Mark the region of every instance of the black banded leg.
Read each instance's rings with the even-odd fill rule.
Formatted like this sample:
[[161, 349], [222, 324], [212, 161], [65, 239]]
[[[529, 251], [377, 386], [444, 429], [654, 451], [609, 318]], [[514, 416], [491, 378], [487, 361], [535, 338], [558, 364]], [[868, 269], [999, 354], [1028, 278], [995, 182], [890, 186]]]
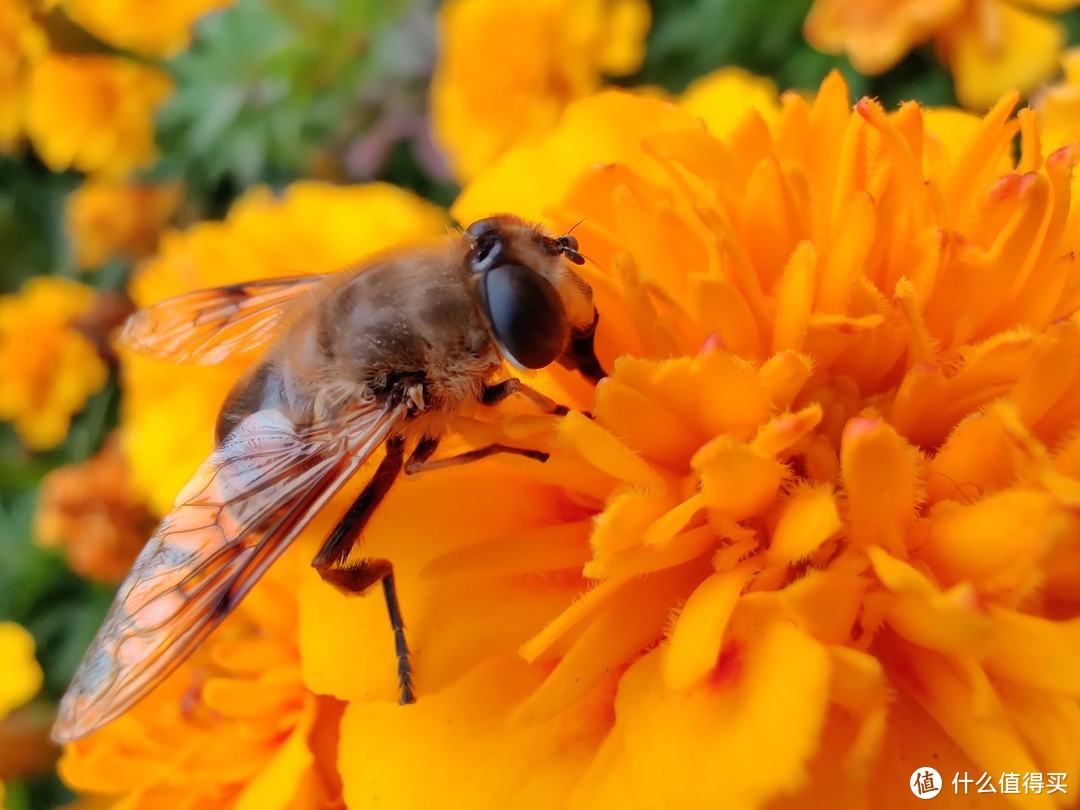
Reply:
[[415, 699], [412, 682], [408, 648], [404, 633], [404, 625], [394, 585], [392, 563], [382, 559], [362, 560], [357, 563], [347, 564], [346, 559], [374, 512], [402, 471], [404, 454], [403, 439], [393, 438], [386, 443], [386, 454], [375, 474], [331, 533], [314, 559], [312, 564], [324, 580], [346, 595], [361, 595], [377, 583], [382, 582], [395, 641], [395, 648], [398, 659], [398, 669], [401, 703], [413, 703]]
[[404, 452], [404, 441], [399, 436], [386, 441], [386, 454], [373, 477], [335, 527], [311, 564], [326, 578], [324, 572], [334, 566], [343, 564], [375, 510], [389, 491], [402, 469]]
[[400, 703], [407, 704], [415, 702], [408, 645], [405, 637], [404, 625], [396, 592], [392, 563], [384, 559], [366, 559], [354, 564], [331, 568], [320, 572], [324, 579], [345, 594], [361, 595], [381, 581], [394, 636], [398, 667]]
[[469, 463], [502, 453], [521, 456], [545, 463], [550, 456], [547, 452], [524, 448], [519, 448], [497, 443], [442, 459], [429, 460], [429, 456], [434, 452], [434, 447], [423, 459], [417, 459], [415, 453], [405, 466], [405, 475], [413, 475], [421, 472], [447, 468]]
[[562, 416], [569, 413], [569, 408], [556, 402], [538, 391], [526, 385], [516, 378], [512, 378], [493, 385], [486, 386], [481, 396], [482, 404], [491, 406], [499, 403], [516, 393], [520, 394], [526, 397], [545, 413]]

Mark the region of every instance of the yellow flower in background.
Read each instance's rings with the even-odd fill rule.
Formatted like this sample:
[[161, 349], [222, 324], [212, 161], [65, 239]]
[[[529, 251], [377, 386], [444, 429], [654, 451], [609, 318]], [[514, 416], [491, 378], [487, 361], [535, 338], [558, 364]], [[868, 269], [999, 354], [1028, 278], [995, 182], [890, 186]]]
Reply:
[[30, 7], [22, 0], [0, 0], [0, 150], [11, 151], [21, 135], [24, 121], [25, 85], [33, 63], [44, 55], [47, 46], [44, 33], [34, 20]]
[[1058, 146], [1074, 142], [1080, 142], [1080, 48], [1074, 48], [1064, 54], [1061, 61], [1064, 75], [1061, 82], [1042, 89], [1034, 100], [1033, 105], [1037, 109], [1042, 127], [1047, 133], [1053, 144]]
[[[43, 675], [34, 655], [34, 641], [28, 632], [19, 625], [9, 622], [0, 622], [0, 672], [3, 676], [0, 680], [0, 720], [4, 719], [12, 709], [17, 708], [30, 700], [41, 688]], [[0, 781], [0, 808], [4, 808], [4, 784]]]
[[167, 3], [148, 4], [139, 0], [58, 0], [66, 14], [76, 23], [102, 40], [123, 48], [153, 56], [171, 56], [189, 45], [191, 28], [201, 17], [230, 5], [232, 0], [172, 0]]
[[501, 154], [520, 141], [541, 136], [555, 124], [566, 105], [597, 90], [603, 75], [628, 75], [641, 65], [650, 18], [649, 5], [643, 0], [543, 0], [531, 3], [508, 3], [497, 0], [451, 0], [441, 8], [438, 25], [439, 53], [432, 80], [430, 103], [433, 131], [458, 179], [470, 180]]
[[153, 115], [172, 87], [170, 80], [158, 70], [124, 59], [95, 55], [70, 55], [50, 54], [35, 66], [27, 91], [26, 131], [44, 162], [54, 171], [75, 169], [112, 178], [122, 178], [131, 171], [149, 164], [155, 155]]
[[0, 718], [4, 717], [13, 709], [29, 701], [41, 687], [43, 676], [34, 656], [34, 641], [28, 632], [19, 625], [9, 622], [0, 622], [0, 669], [5, 675], [0, 681]]
[[805, 36], [813, 46], [828, 53], [846, 53], [858, 71], [878, 75], [898, 63], [913, 47], [933, 40], [941, 57], [954, 76], [956, 95], [966, 108], [986, 110], [1005, 93], [1015, 89], [1027, 95], [1053, 73], [1066, 36], [1063, 25], [1051, 16], [1079, 5], [1075, 0], [873, 0], [815, 0], [805, 25]]
[[334, 701], [313, 696], [302, 684], [297, 656], [296, 554], [288, 554], [274, 565], [234, 612], [194, 654], [132, 711], [89, 737], [67, 746], [58, 768], [64, 781], [81, 792], [120, 802], [128, 810], [167, 808], [249, 808], [253, 810], [317, 809], [339, 807], [335, 800], [340, 790], [334, 766], [339, 708]]
[[[233, 206], [225, 222], [206, 222], [185, 231], [164, 234], [158, 254], [139, 268], [130, 284], [130, 296], [140, 307], [193, 290], [249, 280], [344, 269], [374, 251], [437, 234], [448, 224], [444, 211], [413, 194], [385, 184], [346, 187], [312, 182], [293, 184], [280, 198], [263, 188], [251, 190]], [[251, 355], [215, 366], [184, 366], [124, 354], [122, 369], [125, 395], [122, 419], [127, 453], [137, 491], [145, 495], [152, 509], [161, 515], [171, 507], [176, 493], [212, 448], [213, 424], [225, 395], [251, 362]]]
[[68, 197], [65, 213], [65, 225], [74, 253], [76, 264], [83, 269], [98, 268], [111, 259], [120, 256], [135, 259], [145, 258], [155, 250], [161, 232], [181, 201], [183, 191], [179, 184], [144, 185], [90, 178]]
[[81, 576], [100, 582], [119, 583], [129, 570], [138, 553], [156, 525], [156, 521], [132, 490], [129, 471], [124, 461], [119, 436], [114, 433], [92, 460], [59, 468], [47, 474], [43, 480], [34, 521], [34, 535], [39, 546], [63, 549], [70, 568]]
[[61, 443], [67, 434], [71, 417], [82, 409], [88, 397], [103, 388], [108, 376], [108, 369], [90, 341], [72, 326], [72, 321], [89, 312], [94, 302], [94, 291], [88, 287], [56, 277], [40, 276], [28, 281], [19, 293], [0, 297], [0, 419], [12, 422], [22, 441], [30, 448], [40, 450], [52, 448]]
[[678, 100], [679, 105], [690, 114], [703, 120], [710, 134], [718, 138], [726, 138], [752, 108], [767, 122], [772, 123], [778, 118], [780, 110], [776, 85], [772, 80], [754, 75], [738, 67], [724, 67], [692, 81]]

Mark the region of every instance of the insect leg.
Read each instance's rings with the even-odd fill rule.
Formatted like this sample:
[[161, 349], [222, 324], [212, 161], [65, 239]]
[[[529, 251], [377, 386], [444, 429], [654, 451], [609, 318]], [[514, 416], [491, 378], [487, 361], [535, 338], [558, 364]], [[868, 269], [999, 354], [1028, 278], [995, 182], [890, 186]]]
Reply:
[[321, 574], [332, 566], [344, 563], [356, 541], [379, 504], [388, 492], [403, 468], [404, 442], [399, 436], [386, 441], [386, 454], [373, 477], [338, 523], [311, 563]]
[[556, 402], [538, 391], [526, 385], [516, 378], [512, 378], [493, 385], [485, 386], [481, 398], [482, 405], [494, 405], [499, 403], [516, 393], [520, 394], [526, 397], [546, 413], [563, 416], [569, 412], [569, 408]]
[[331, 533], [312, 563], [322, 578], [341, 592], [350, 595], [361, 595], [381, 580], [395, 640], [398, 668], [401, 703], [413, 703], [415, 699], [412, 682], [408, 648], [404, 633], [404, 625], [395, 589], [392, 563], [383, 559], [370, 559], [347, 565], [345, 561], [370, 518], [402, 470], [404, 454], [404, 441], [396, 436], [386, 443], [386, 454], [375, 474]]
[[487, 446], [445, 458], [433, 460], [420, 459], [416, 460], [414, 455], [405, 466], [405, 475], [412, 475], [420, 472], [446, 468], [465, 464], [483, 459], [493, 455], [503, 453], [522, 456], [542, 462], [547, 461], [549, 454], [545, 452], [531, 449], [519, 448], [496, 443]]

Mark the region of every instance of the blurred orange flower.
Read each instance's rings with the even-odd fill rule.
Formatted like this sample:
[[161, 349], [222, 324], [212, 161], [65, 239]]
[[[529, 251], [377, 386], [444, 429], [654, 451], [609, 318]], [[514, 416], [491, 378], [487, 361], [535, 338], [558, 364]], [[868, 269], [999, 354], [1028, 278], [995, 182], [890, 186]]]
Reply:
[[1078, 6], [1075, 0], [871, 0], [815, 0], [805, 25], [806, 38], [815, 48], [832, 53], [846, 53], [858, 71], [876, 75], [898, 63], [914, 46], [933, 40], [941, 57], [953, 73], [957, 96], [965, 107], [982, 110], [988, 108], [1009, 90], [1017, 89], [1026, 95], [1053, 72], [1066, 37], [1063, 25], [1049, 15]]
[[0, 150], [10, 151], [21, 137], [24, 121], [25, 86], [33, 63], [44, 55], [47, 47], [44, 33], [34, 20], [29, 6], [22, 0], [0, 0]]
[[602, 75], [622, 76], [636, 71], [643, 58], [651, 11], [645, 0], [545, 0], [529, 3], [508, 3], [497, 0], [451, 0], [444, 5], [439, 16], [440, 50], [432, 81], [430, 107], [434, 132], [459, 180], [469, 180], [515, 143], [542, 135], [553, 126], [568, 103], [595, 91], [600, 85]]
[[39, 276], [29, 280], [18, 294], [0, 296], [0, 419], [11, 421], [22, 440], [30, 448], [42, 450], [54, 447], [65, 439], [72, 416], [82, 409], [88, 397], [103, 388], [108, 376], [108, 369], [90, 341], [75, 329], [71, 323], [90, 310], [95, 300], [92, 288], [56, 277]]
[[132, 491], [129, 473], [122, 454], [119, 437], [114, 433], [94, 458], [86, 463], [66, 466], [49, 473], [43, 481], [34, 524], [35, 539], [41, 546], [63, 549], [70, 567], [83, 577], [102, 582], [117, 583], [124, 577], [156, 523], [144, 504]]
[[1064, 75], [1061, 82], [1043, 88], [1034, 100], [1034, 105], [1038, 111], [1040, 122], [1054, 144], [1058, 146], [1074, 142], [1080, 142], [1080, 48], [1074, 48], [1064, 54], [1061, 61]]
[[71, 55], [49, 54], [35, 66], [27, 92], [26, 131], [44, 162], [54, 171], [74, 169], [120, 179], [132, 170], [147, 166], [155, 155], [153, 118], [155, 110], [171, 89], [171, 82], [161, 71], [129, 60], [97, 55]]
[[189, 46], [191, 28], [201, 17], [232, 4], [230, 0], [177, 0], [149, 5], [139, 0], [59, 0], [67, 16], [100, 39], [126, 49], [153, 56], [169, 56]]
[[139, 260], [155, 250], [160, 233], [180, 203], [183, 191], [179, 184], [157, 185], [135, 184], [92, 178], [86, 181], [68, 197], [65, 215], [65, 223], [78, 267], [86, 269], [98, 268], [117, 255]]

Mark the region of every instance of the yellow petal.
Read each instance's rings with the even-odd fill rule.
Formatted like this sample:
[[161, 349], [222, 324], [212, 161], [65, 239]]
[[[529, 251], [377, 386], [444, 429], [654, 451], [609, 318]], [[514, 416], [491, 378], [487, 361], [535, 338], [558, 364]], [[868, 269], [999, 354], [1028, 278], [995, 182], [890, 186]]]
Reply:
[[988, 35], [974, 20], [954, 28], [944, 46], [955, 80], [956, 94], [964, 106], [973, 109], [987, 109], [1007, 91], [1015, 89], [1027, 94], [1041, 81], [1053, 74], [1066, 35], [1060, 23], [1028, 12], [1008, 2], [990, 0], [988, 13], [994, 16], [993, 33]]
[[301, 722], [297, 724], [289, 736], [255, 777], [245, 784], [236, 802], [236, 810], [284, 810], [295, 805], [302, 781], [314, 764], [315, 758], [307, 743], [314, 716], [314, 710], [312, 705], [303, 713]]
[[770, 558], [781, 563], [789, 563], [806, 557], [842, 528], [834, 494], [830, 486], [816, 486], [798, 488], [784, 506], [770, 542], [769, 551]]
[[690, 596], [675, 622], [663, 660], [664, 682], [668, 689], [680, 691], [689, 687], [706, 675], [715, 666], [729, 618], [739, 595], [753, 572], [746, 566], [729, 571], [715, 573], [699, 585]]
[[788, 472], [785, 465], [770, 457], [766, 457], [728, 436], [720, 436], [702, 447], [693, 457], [692, 464], [700, 473], [702, 490], [709, 508], [733, 520], [742, 520], [763, 510], [776, 499], [779, 488]]
[[451, 804], [457, 808], [535, 808], [545, 810], [562, 805], [591, 758], [610, 722], [605, 700], [592, 700], [588, 705], [531, 726], [509, 726], [507, 718], [521, 698], [535, 688], [543, 674], [511, 656], [501, 656], [484, 663], [455, 684], [410, 706], [354, 703], [348, 707], [342, 720], [338, 766], [343, 780], [345, 804], [350, 807], [442, 807]]
[[848, 499], [852, 542], [860, 546], [879, 545], [895, 553], [902, 549], [904, 532], [914, 517], [916, 493], [916, 452], [900, 437], [892, 426], [876, 419], [860, 417], [849, 421], [844, 429], [841, 456], [842, 475]]
[[828, 684], [828, 656], [824, 648], [797, 630], [783, 623], [766, 625], [752, 637], [725, 647], [716, 682], [677, 692], [665, 686], [661, 653], [654, 650], [638, 661], [622, 676], [615, 704], [616, 724], [571, 798], [570, 808], [629, 806], [684, 807], [722, 807], [734, 810], [758, 808], [767, 800], [798, 788], [807, 779], [806, 762], [816, 748], [825, 713]]
[[1080, 618], [1061, 622], [991, 606], [989, 611], [996, 628], [993, 647], [982, 660], [988, 671], [997, 676], [1042, 690], [1076, 696], [1080, 695]]
[[993, 494], [973, 504], [944, 509], [933, 517], [926, 541], [916, 555], [929, 566], [942, 583], [948, 586], [967, 579], [981, 589], [1025, 592], [1037, 583], [1033, 580], [1039, 563], [1065, 527], [1056, 511], [1053, 498], [1045, 493], [1017, 489]]
[[9, 622], [0, 622], [0, 669], [4, 674], [0, 681], [0, 719], [12, 709], [26, 702], [36, 694], [41, 687], [43, 675], [34, 655], [34, 642], [32, 636], [19, 625]]

